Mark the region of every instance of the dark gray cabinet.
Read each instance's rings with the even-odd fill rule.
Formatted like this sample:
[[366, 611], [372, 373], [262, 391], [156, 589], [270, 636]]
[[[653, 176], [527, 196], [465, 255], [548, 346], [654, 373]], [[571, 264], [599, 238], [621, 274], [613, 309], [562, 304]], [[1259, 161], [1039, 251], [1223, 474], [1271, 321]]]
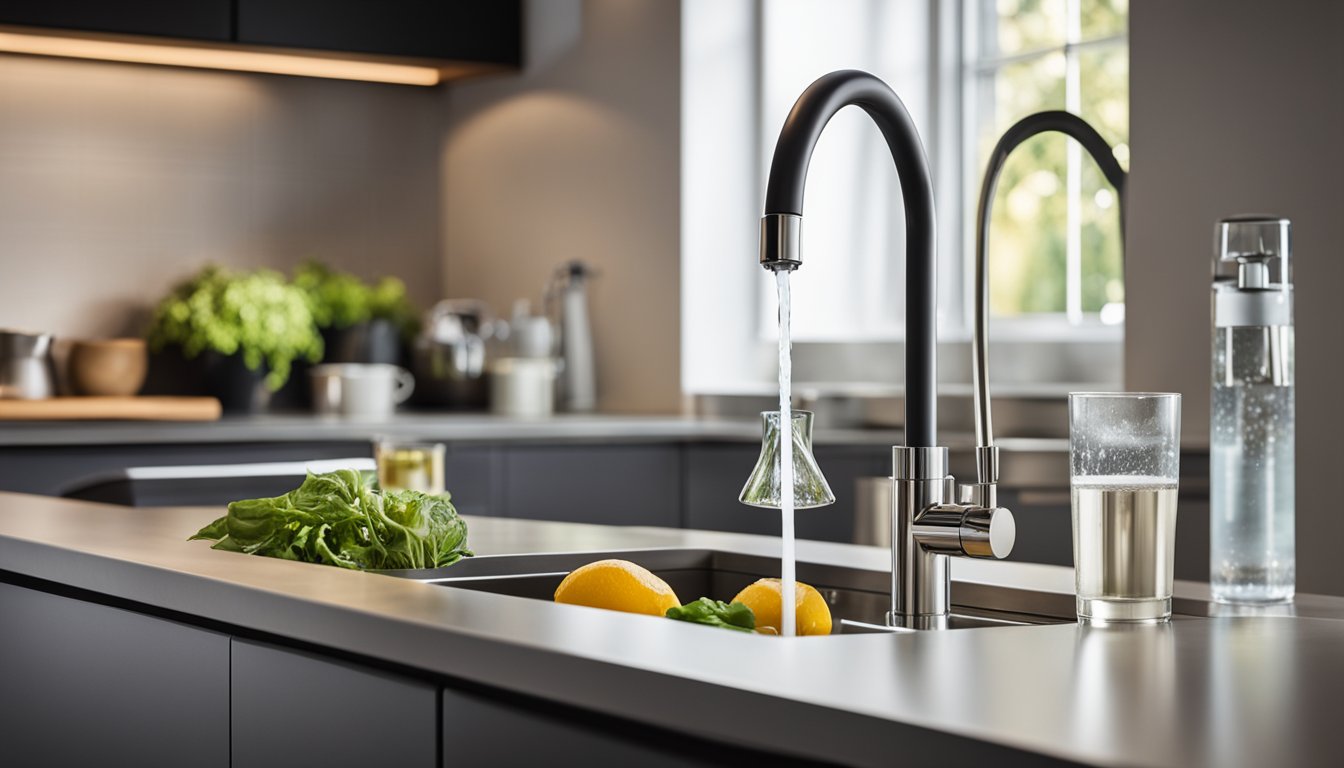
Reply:
[[227, 42], [232, 38], [232, 0], [136, 0], [132, 2], [117, 2], [113, 0], [28, 0], [0, 3], [0, 24], [53, 28], [113, 34], [157, 36], [210, 41]]
[[691, 736], [669, 733], [569, 708], [531, 703], [506, 694], [488, 695], [449, 689], [443, 691], [442, 718], [443, 768], [466, 766], [495, 766], [502, 768], [541, 766], [637, 766], [641, 768], [697, 768], [705, 766], [731, 767], [754, 765], [791, 766], [805, 764], [782, 756], [767, 755], [736, 747], [704, 741]]
[[130, 3], [113, 0], [8, 0], [0, 5], [0, 25], [62, 30], [85, 33], [158, 37], [194, 41], [339, 53], [360, 57], [410, 59], [480, 65], [486, 68], [518, 68], [522, 61], [522, 0], [244, 0], [136, 0]]
[[445, 454], [444, 476], [446, 489], [451, 493], [453, 505], [462, 515], [487, 515], [498, 514], [494, 500], [502, 496], [504, 484], [504, 464], [502, 448], [485, 445], [447, 445]]
[[515, 67], [521, 63], [521, 3], [514, 0], [349, 0], [237, 0], [237, 41], [244, 44], [325, 50], [429, 59], [457, 59]]
[[519, 518], [620, 525], [643, 525], [677, 527], [681, 525], [681, 446], [673, 444], [633, 444], [621, 445], [512, 446], [505, 449], [505, 484], [497, 515]]
[[251, 768], [286, 768], [304, 765], [359, 768], [378, 765], [431, 768], [436, 765], [438, 737], [436, 686], [329, 659], [234, 638], [229, 693], [233, 765]]
[[224, 635], [136, 613], [0, 582], [0, 751], [0, 762], [10, 765], [91, 766], [229, 766], [229, 638]]

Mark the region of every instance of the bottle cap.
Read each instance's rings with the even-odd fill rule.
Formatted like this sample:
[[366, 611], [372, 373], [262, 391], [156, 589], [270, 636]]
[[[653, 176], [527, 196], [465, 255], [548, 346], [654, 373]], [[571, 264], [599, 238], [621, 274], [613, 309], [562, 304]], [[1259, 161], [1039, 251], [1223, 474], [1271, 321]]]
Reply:
[[1292, 289], [1290, 259], [1291, 222], [1286, 218], [1258, 215], [1245, 215], [1223, 219], [1216, 224], [1213, 270], [1214, 322], [1217, 327], [1263, 327], [1292, 325]]
[[1286, 290], [1291, 284], [1290, 261], [1290, 246], [1291, 223], [1287, 218], [1258, 215], [1245, 215], [1222, 219], [1216, 226], [1214, 275], [1215, 283], [1235, 284], [1236, 288], [1244, 290]]

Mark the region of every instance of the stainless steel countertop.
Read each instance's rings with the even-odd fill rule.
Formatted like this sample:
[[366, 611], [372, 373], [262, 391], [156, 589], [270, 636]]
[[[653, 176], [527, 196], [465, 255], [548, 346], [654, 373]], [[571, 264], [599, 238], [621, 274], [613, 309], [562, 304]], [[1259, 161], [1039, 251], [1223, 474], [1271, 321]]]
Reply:
[[[790, 640], [728, 632], [660, 619], [449, 588], [326, 567], [213, 551], [206, 543], [183, 540], [220, 510], [193, 508], [130, 509], [16, 494], [0, 494], [0, 569], [443, 676], [485, 684], [742, 745], [858, 765], [884, 765], [904, 756], [916, 762], [951, 764], [992, 744], [1089, 764], [1144, 766], [1338, 764], [1337, 717], [1344, 695], [1344, 620], [1280, 616], [1179, 619], [1164, 627], [1105, 629], [1069, 625], [1004, 627], [893, 635], [848, 635]], [[777, 555], [773, 538], [719, 533], [472, 518], [470, 542], [480, 554], [688, 547]], [[994, 583], [1065, 594], [1073, 587], [1070, 569], [1039, 565], [956, 560], [954, 581]], [[874, 548], [800, 541], [800, 560], [886, 570], [888, 552]], [[1299, 600], [1298, 613], [1344, 617], [1344, 600], [1307, 596]], [[1206, 585], [1179, 583], [1178, 598], [1206, 599]]]

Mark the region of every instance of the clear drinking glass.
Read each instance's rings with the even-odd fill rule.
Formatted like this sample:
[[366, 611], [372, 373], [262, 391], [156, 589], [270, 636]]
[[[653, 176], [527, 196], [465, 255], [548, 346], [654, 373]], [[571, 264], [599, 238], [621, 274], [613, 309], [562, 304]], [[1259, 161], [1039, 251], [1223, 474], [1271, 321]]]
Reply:
[[1172, 393], [1073, 393], [1069, 394], [1071, 489], [1077, 616], [1081, 620], [1101, 622], [1162, 622], [1170, 617], [1179, 471], [1180, 395]]
[[436, 443], [426, 443], [379, 441], [375, 447], [379, 485], [386, 491], [415, 490], [430, 494], [441, 494], [445, 491], [444, 471], [445, 445]]

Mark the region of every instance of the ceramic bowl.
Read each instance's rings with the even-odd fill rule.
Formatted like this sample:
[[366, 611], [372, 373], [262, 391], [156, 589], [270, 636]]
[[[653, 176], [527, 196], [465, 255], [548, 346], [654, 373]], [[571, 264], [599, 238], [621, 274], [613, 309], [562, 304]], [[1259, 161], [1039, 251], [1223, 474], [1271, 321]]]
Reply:
[[147, 356], [145, 340], [135, 338], [121, 338], [105, 340], [75, 341], [71, 347], [68, 364], [68, 373], [71, 386], [76, 394], [90, 396], [134, 396], [143, 384], [147, 370]]

